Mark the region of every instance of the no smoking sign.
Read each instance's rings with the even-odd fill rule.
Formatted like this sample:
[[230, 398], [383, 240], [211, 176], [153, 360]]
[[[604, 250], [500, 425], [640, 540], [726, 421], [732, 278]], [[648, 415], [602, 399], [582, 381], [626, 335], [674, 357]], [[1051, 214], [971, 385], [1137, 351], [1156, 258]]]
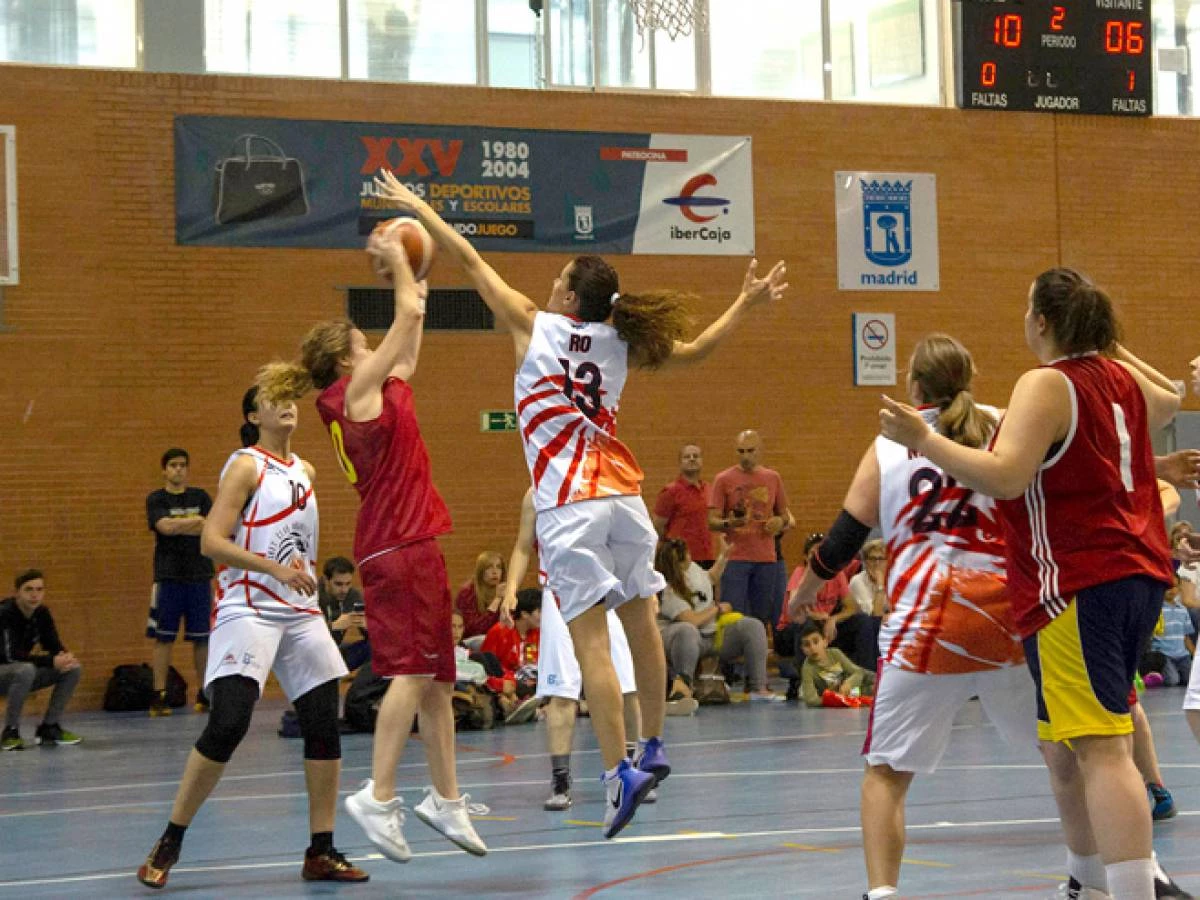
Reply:
[[852, 319], [854, 370], [854, 382], [856, 386], [870, 385], [883, 386], [896, 385], [895, 316], [889, 313], [854, 313]]

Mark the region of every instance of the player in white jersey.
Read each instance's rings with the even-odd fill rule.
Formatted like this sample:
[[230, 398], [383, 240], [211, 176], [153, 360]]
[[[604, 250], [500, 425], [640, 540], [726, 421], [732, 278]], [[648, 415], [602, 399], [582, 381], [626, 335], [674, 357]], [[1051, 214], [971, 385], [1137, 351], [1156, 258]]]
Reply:
[[[541, 611], [537, 696], [549, 699], [546, 706], [547, 740], [552, 766], [552, 790], [543, 807], [549, 811], [560, 811], [571, 807], [570, 755], [578, 705], [583, 687], [582, 675], [575, 653], [569, 630], [553, 593], [544, 583], [544, 574], [539, 570], [539, 582], [543, 587]], [[640, 716], [633, 665], [628, 643], [619, 619], [610, 609], [607, 614], [613, 664], [624, 700], [626, 734], [635, 737], [640, 734]], [[533, 491], [531, 487], [523, 497], [518, 535], [510, 556], [502, 616], [507, 620], [512, 619], [507, 611], [515, 606], [517, 591], [526, 574], [535, 549], [535, 512], [533, 504]]]
[[[611, 838], [627, 825], [640, 801], [671, 770], [661, 743], [666, 690], [666, 664], [650, 601], [664, 583], [652, 564], [657, 536], [640, 493], [641, 471], [629, 450], [616, 439], [616, 415], [629, 364], [653, 370], [669, 363], [696, 361], [706, 357], [754, 304], [781, 297], [787, 286], [782, 261], [761, 279], [752, 260], [736, 301], [693, 342], [682, 341], [688, 319], [682, 296], [673, 292], [622, 294], [615, 271], [598, 257], [579, 257], [567, 263], [552, 287], [546, 313], [509, 285], [432, 208], [385, 170], [375, 181], [381, 198], [412, 210], [443, 251], [460, 265], [502, 326], [513, 336], [517, 362], [516, 403], [535, 495], [538, 540], [548, 585], [558, 598], [573, 639], [606, 772], [605, 837]], [[646, 740], [633, 767], [626, 761], [621, 693], [611, 661], [606, 609], [617, 610], [631, 647]]]
[[[933, 773], [948, 744], [955, 715], [970, 698], [978, 696], [987, 715], [1011, 744], [1031, 750], [1037, 748], [1035, 694], [1005, 592], [1005, 548], [994, 515], [995, 501], [961, 486], [926, 459], [885, 438], [876, 438], [861, 460], [835, 524], [813, 552], [791, 610], [794, 617], [816, 601], [820, 585], [835, 576], [861, 548], [873, 526], [881, 525], [889, 552], [887, 591], [892, 611], [881, 633], [879, 676], [866, 742], [861, 815], [870, 900], [896, 895], [904, 846], [904, 801], [914, 773]], [[933, 334], [918, 343], [909, 364], [908, 389], [930, 426], [966, 446], [983, 446], [999, 420], [997, 411], [975, 404], [969, 391], [974, 367], [968, 350], [950, 336]]]
[[180, 853], [184, 832], [219, 780], [229, 759], [247, 731], [255, 704], [270, 671], [274, 671], [298, 717], [303, 738], [311, 840], [301, 872], [304, 880], [367, 881], [369, 875], [351, 864], [333, 847], [333, 833], [341, 755], [337, 716], [339, 679], [348, 672], [319, 610], [316, 591], [318, 517], [311, 465], [291, 453], [290, 439], [298, 421], [295, 398], [278, 385], [281, 363], [265, 367], [243, 399], [243, 448], [233, 454], [222, 472], [218, 494], [201, 536], [202, 551], [219, 564], [219, 591], [205, 686], [212, 705], [209, 719], [187, 762], [166, 829], [136, 875], [148, 887], [162, 888]]

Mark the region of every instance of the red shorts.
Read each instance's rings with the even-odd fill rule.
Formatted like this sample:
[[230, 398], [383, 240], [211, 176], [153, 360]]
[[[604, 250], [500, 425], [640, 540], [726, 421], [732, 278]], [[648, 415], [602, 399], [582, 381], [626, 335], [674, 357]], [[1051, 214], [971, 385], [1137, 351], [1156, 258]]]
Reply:
[[435, 681], [454, 683], [456, 668], [451, 626], [452, 602], [444, 559], [436, 539], [428, 539], [369, 558], [359, 566], [363, 586], [365, 611], [374, 671], [381, 676], [432, 675]]

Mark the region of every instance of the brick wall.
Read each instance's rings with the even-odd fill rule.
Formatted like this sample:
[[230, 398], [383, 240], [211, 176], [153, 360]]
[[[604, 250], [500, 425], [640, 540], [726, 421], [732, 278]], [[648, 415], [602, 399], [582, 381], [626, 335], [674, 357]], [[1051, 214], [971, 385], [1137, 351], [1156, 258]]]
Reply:
[[[22, 284], [4, 291], [0, 352], [0, 578], [32, 564], [47, 570], [49, 600], [67, 642], [88, 667], [77, 704], [95, 706], [113, 664], [149, 657], [142, 630], [150, 586], [152, 540], [144, 521], [143, 496], [160, 485], [159, 454], [172, 444], [192, 451], [193, 482], [214, 492], [217, 473], [237, 441], [240, 395], [260, 363], [291, 355], [308, 324], [343, 311], [338, 285], [365, 283], [366, 263], [361, 252], [177, 247], [173, 230], [172, 116], [193, 114], [753, 135], [759, 259], [787, 259], [793, 291], [787, 303], [764, 309], [702, 366], [665, 375], [633, 375], [622, 409], [622, 435], [639, 454], [652, 493], [673, 475], [676, 449], [685, 441], [703, 445], [709, 475], [732, 462], [736, 432], [754, 426], [764, 435], [766, 463], [782, 471], [802, 532], [827, 525], [875, 425], [876, 389], [851, 387], [850, 312], [895, 311], [902, 353], [927, 330], [949, 330], [974, 349], [981, 370], [976, 395], [1002, 404], [1016, 375], [1031, 363], [1019, 330], [1028, 283], [1038, 271], [1061, 260], [1088, 269], [1122, 299], [1129, 344], [1178, 378], [1197, 347], [1179, 311], [1192, 307], [1191, 266], [1200, 248], [1189, 205], [1200, 176], [1191, 159], [1200, 123], [1185, 120], [1131, 121], [868, 106], [194, 76], [0, 66], [0, 123], [18, 126]], [[480, 548], [509, 548], [526, 475], [515, 436], [478, 433], [478, 410], [511, 406], [512, 346], [503, 334], [428, 334], [414, 387], [437, 481], [455, 517], [456, 531], [443, 542], [453, 582], [465, 581]], [[832, 172], [841, 169], [929, 171], [938, 177], [942, 290], [934, 294], [860, 294], [837, 291]], [[676, 286], [700, 294], [696, 317], [707, 323], [740, 285], [743, 260], [698, 257], [626, 257], [618, 260], [624, 286]], [[350, 547], [356, 498], [340, 474], [311, 404], [305, 406], [294, 447], [318, 467], [324, 557]], [[558, 256], [497, 254], [490, 261], [519, 289], [541, 301], [564, 260]], [[463, 285], [457, 272], [442, 266], [432, 276], [435, 287]], [[802, 533], [786, 541], [789, 559], [797, 557]], [[190, 660], [179, 648], [175, 662], [190, 677]]]

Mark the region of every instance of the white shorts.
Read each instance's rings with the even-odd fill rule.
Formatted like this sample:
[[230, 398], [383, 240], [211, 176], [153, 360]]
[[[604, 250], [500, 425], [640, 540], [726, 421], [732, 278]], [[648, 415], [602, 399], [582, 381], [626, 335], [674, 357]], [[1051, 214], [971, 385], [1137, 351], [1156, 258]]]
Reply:
[[[582, 695], [582, 677], [569, 630], [551, 591], [544, 589], [541, 610], [537, 697], [562, 697], [577, 701]], [[616, 613], [610, 610], [607, 616], [612, 661], [623, 695], [637, 692], [630, 649], [624, 630]]]
[[1012, 746], [1036, 751], [1038, 746], [1037, 729], [1036, 688], [1026, 665], [973, 673], [942, 675], [916, 673], [890, 665], [882, 665], [863, 752], [868, 765], [887, 765], [896, 771], [930, 774], [936, 769], [948, 745], [956, 714], [972, 696], [978, 696], [985, 714]]
[[245, 676], [258, 682], [260, 697], [270, 671], [274, 671], [287, 698], [292, 701], [325, 682], [343, 677], [349, 672], [322, 616], [307, 616], [290, 621], [270, 620], [254, 615], [247, 615], [218, 622], [211, 632], [204, 688], [216, 679], [231, 675]]
[[1194, 658], [1183, 706], [1183, 710], [1195, 710], [1200, 711], [1200, 652]]
[[547, 584], [557, 596], [564, 620], [569, 622], [602, 601], [612, 610], [630, 599], [655, 596], [665, 585], [665, 579], [653, 568], [657, 536], [644, 502], [640, 496], [622, 496], [576, 502], [539, 512], [535, 521], [541, 567], [546, 572]]

